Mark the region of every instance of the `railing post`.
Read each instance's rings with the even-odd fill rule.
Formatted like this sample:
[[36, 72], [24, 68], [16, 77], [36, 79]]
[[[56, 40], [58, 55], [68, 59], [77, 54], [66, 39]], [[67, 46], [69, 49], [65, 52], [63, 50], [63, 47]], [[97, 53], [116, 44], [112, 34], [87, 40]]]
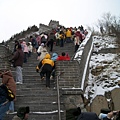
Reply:
[[59, 86], [59, 81], [58, 81], [60, 76], [65, 72], [61, 72], [57, 77], [57, 89], [58, 101], [58, 120], [62, 120], [61, 119], [60, 106], [60, 99]]

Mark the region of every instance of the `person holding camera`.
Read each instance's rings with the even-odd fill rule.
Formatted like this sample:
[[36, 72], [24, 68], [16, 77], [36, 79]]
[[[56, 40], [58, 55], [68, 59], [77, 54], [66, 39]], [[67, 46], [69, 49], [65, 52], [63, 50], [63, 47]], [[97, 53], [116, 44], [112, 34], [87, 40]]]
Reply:
[[115, 119], [116, 120], [120, 120], [120, 111], [112, 111], [108, 113], [106, 117], [103, 118], [103, 120], [113, 120], [114, 117]]

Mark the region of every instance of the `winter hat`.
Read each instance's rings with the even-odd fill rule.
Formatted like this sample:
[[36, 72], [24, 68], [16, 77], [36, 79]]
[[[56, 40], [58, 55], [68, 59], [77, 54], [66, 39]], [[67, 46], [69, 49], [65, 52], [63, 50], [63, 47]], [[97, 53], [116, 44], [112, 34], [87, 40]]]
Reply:
[[21, 118], [23, 120], [25, 116], [26, 113], [30, 113], [28, 112], [30, 111], [28, 106], [26, 107], [20, 107], [17, 112], [17, 116]]
[[31, 46], [31, 42], [27, 42], [30, 44]]
[[58, 54], [57, 53], [53, 53], [52, 56], [51, 60], [56, 61], [58, 57]]
[[41, 43], [41, 46], [44, 46], [44, 43]]
[[51, 57], [52, 56], [48, 53], [47, 53], [44, 58], [45, 59], [50, 59]]

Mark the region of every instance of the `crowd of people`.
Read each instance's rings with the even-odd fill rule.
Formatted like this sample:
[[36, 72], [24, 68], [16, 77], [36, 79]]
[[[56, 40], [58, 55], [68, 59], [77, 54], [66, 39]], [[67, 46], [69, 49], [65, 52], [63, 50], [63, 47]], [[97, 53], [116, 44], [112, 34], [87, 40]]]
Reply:
[[[64, 47], [64, 44], [74, 43], [74, 52], [76, 52], [79, 47], [81, 43], [85, 38], [88, 33], [88, 31], [81, 26], [77, 28], [68, 27], [70, 28], [67, 28], [61, 27], [54, 29], [53, 29], [48, 33], [42, 32], [44, 33], [39, 34], [31, 35], [28, 40], [24, 39], [19, 40], [15, 40], [15, 43], [13, 51], [13, 56], [9, 61], [14, 65], [12, 66], [16, 68], [15, 71], [16, 75], [15, 76], [15, 81], [14, 79], [11, 71], [9, 70], [4, 70], [0, 71], [0, 76], [2, 79], [2, 84], [4, 84], [8, 86], [11, 90], [15, 96], [16, 96], [16, 84], [23, 84], [23, 80], [22, 69], [24, 63], [26, 63], [33, 53], [37, 54], [37, 59], [39, 63], [36, 67], [36, 72], [39, 72], [42, 81], [46, 78], [46, 88], [50, 90], [50, 81], [51, 77], [55, 78], [55, 66], [56, 61], [67, 61], [71, 60], [69, 54], [62, 51], [60, 55], [55, 51], [54, 50], [54, 45], [58, 46], [59, 47]], [[110, 110], [106, 112], [102, 110], [99, 116], [97, 116], [96, 113], [88, 112], [81, 112], [81, 108], [77, 109], [78, 110], [73, 113], [75, 120], [89, 120], [87, 119], [96, 120], [120, 120], [120, 111], [114, 111]], [[0, 85], [0, 120], [3, 120], [5, 114], [10, 112], [14, 112], [14, 101], [17, 101], [16, 97], [15, 98], [14, 100], [10, 101], [7, 98], [4, 91]], [[29, 115], [30, 109], [28, 106], [26, 107], [20, 107], [17, 112], [17, 115], [14, 116], [12, 120], [21, 120], [25, 119], [27, 120]]]
[[[16, 69], [16, 80], [15, 80], [17, 84], [21, 84], [23, 83], [22, 72], [23, 63], [27, 63], [29, 56], [30, 58], [32, 53], [34, 53], [38, 55], [37, 60], [41, 63], [36, 67], [37, 69], [36, 71], [38, 72], [38, 68], [42, 71], [44, 67], [43, 68], [44, 62], [43, 64], [44, 59], [47, 59], [48, 61], [48, 58], [44, 57], [48, 54], [51, 56], [49, 58], [51, 61], [51, 57], [53, 52], [57, 54], [58, 58], [57, 57], [55, 61], [68, 60], [70, 60], [70, 58], [69, 54], [62, 51], [61, 54], [60, 56], [55, 50], [54, 52], [54, 45], [58, 46], [59, 47], [64, 47], [64, 44], [71, 43], [71, 42], [74, 44], [75, 48], [74, 47], [74, 52], [76, 52], [79, 46], [84, 39], [88, 32], [87, 32], [86, 28], [85, 31], [82, 25], [81, 26], [77, 28], [75, 27], [76, 28], [69, 27], [71, 28], [60, 27], [53, 29], [47, 33], [44, 32], [40, 34], [36, 33], [35, 34], [30, 36], [29, 39], [25, 39], [15, 40], [15, 43], [13, 52], [13, 56], [9, 61], [14, 63], [13, 65]], [[50, 80], [51, 73], [54, 73], [52, 72], [55, 68], [55, 65], [52, 65], [52, 70], [50, 73], [49, 80], [47, 78], [46, 81], [48, 81]], [[41, 79], [44, 77], [46, 76], [42, 76]], [[46, 74], [45, 71], [44, 74]], [[48, 87], [48, 85], [46, 85], [47, 87]], [[40, 75], [41, 77], [41, 72]], [[49, 84], [49, 88], [50, 86]]]
[[[55, 62], [58, 61], [64, 61], [62, 60], [68, 61], [71, 59], [70, 58], [69, 54], [63, 51], [62, 50], [60, 55], [55, 51], [54, 50], [54, 45], [58, 46], [59, 47], [64, 47], [64, 43], [65, 44], [73, 43], [75, 47], [74, 50], [74, 52], [76, 52], [79, 46], [84, 39], [88, 32], [87, 31], [86, 29], [85, 31], [82, 25], [81, 26], [77, 28], [75, 27], [76, 28], [69, 27], [71, 28], [60, 27], [53, 29], [47, 33], [44, 32], [40, 34], [31, 35], [29, 38], [30, 39], [25, 39], [15, 40], [15, 42], [13, 51], [12, 55], [13, 54], [12, 58], [9, 60], [15, 69], [15, 81], [12, 74], [10, 70], [5, 70], [0, 73], [0, 77], [2, 78], [2, 84], [5, 84], [11, 89], [15, 96], [16, 96], [16, 88], [16, 84], [23, 84], [23, 76], [22, 72], [23, 64], [27, 64], [28, 60], [28, 58], [30, 58], [32, 54], [37, 54], [37, 59], [39, 62], [39, 63], [36, 68], [36, 72], [39, 72], [40, 74], [41, 80], [44, 80], [46, 77], [46, 88], [49, 89], [50, 89], [50, 81], [51, 77], [55, 77]], [[3, 118], [7, 111], [8, 112], [14, 112], [14, 101], [16, 101], [16, 97], [15, 98], [13, 101], [8, 101], [5, 97], [2, 91], [2, 89], [0, 89], [0, 120], [3, 120]], [[16, 117], [12, 120], [17, 120]]]
[[99, 115], [98, 115], [94, 112], [82, 112], [80, 107], [78, 107], [74, 110], [72, 110], [71, 115], [71, 119], [78, 120], [120, 120], [120, 110], [115, 111], [108, 109], [102, 108]]

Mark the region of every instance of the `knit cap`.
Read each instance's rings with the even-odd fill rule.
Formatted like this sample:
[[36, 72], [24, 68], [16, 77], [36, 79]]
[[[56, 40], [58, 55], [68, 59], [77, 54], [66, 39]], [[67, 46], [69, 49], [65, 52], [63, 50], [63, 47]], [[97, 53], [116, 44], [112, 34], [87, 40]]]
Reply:
[[44, 43], [41, 43], [41, 46], [44, 46]]
[[20, 107], [17, 111], [17, 116], [21, 118], [23, 120], [25, 116], [26, 113], [30, 113], [28, 112], [30, 111], [28, 106], [26, 107]]

